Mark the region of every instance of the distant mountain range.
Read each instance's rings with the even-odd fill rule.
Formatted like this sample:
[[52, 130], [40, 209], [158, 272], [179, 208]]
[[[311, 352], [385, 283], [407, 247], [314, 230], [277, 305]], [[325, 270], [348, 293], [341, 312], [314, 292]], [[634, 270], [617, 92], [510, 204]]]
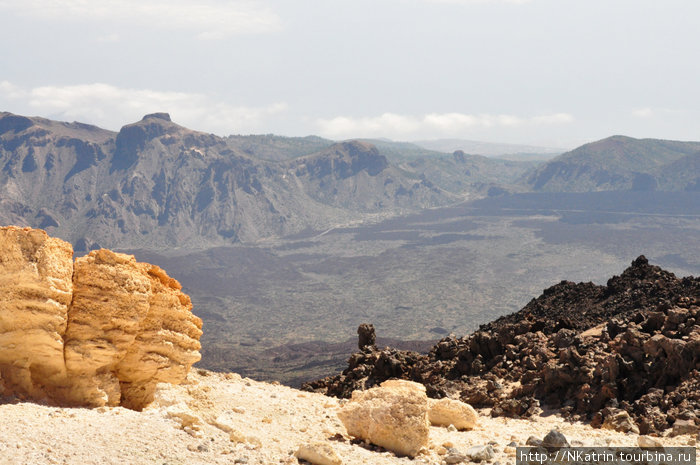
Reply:
[[499, 168], [505, 163], [466, 156], [456, 161], [452, 155], [440, 154], [449, 171], [475, 163], [489, 167], [481, 171], [462, 169], [459, 183], [432, 181], [416, 166], [400, 166], [381, 152], [396, 153], [361, 141], [334, 142], [319, 138], [284, 138], [276, 136], [233, 136], [226, 138], [190, 130], [172, 122], [167, 113], [147, 114], [141, 121], [125, 126], [117, 133], [86, 124], [61, 122], [0, 112], [0, 223], [40, 227], [73, 243], [77, 250], [86, 250], [100, 246], [120, 248], [207, 247], [292, 234], [309, 228], [318, 230], [350, 222], [458, 202], [484, 190], [484, 186], [517, 179], [533, 165], [516, 163], [505, 177]]
[[627, 190], [644, 191], [654, 190], [673, 191], [700, 191], [700, 142], [685, 142], [651, 139], [638, 139], [622, 136], [615, 136], [584, 145], [543, 164], [524, 178], [526, 186], [535, 191], [568, 192], [621, 191]]
[[439, 139], [435, 140], [426, 140], [414, 141], [413, 144], [431, 150], [442, 152], [452, 152], [460, 150], [468, 153], [491, 157], [496, 157], [512, 159], [533, 160], [545, 160], [550, 159], [566, 151], [565, 149], [559, 148], [513, 144], [495, 143], [469, 140], [459, 139]]
[[313, 136], [301, 138], [261, 135], [220, 137], [187, 129], [171, 121], [168, 113], [147, 114], [141, 121], [125, 126], [117, 133], [86, 124], [60, 122], [0, 112], [0, 223], [39, 227], [71, 242], [78, 251], [102, 246], [116, 248], [201, 248], [289, 235], [306, 230], [321, 230], [340, 225], [512, 192], [542, 191], [559, 192], [581, 192], [615, 190], [700, 190], [700, 142], [677, 142], [616, 136], [589, 144], [539, 164], [490, 158], [459, 151], [444, 153], [407, 143], [379, 139], [337, 142]]

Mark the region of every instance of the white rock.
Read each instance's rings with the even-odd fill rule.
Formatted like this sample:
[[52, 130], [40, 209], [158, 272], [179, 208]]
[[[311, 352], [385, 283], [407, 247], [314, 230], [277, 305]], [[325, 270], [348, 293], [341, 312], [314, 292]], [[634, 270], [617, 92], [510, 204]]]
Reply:
[[639, 447], [656, 448], [663, 447], [663, 445], [658, 439], [648, 436], [643, 435], [638, 437], [637, 440]]
[[330, 444], [323, 442], [314, 442], [301, 445], [295, 454], [297, 458], [308, 461], [314, 465], [342, 465], [342, 461]]
[[429, 420], [433, 425], [442, 426], [454, 425], [455, 429], [462, 430], [473, 429], [478, 422], [478, 415], [474, 408], [467, 404], [458, 400], [444, 398], [439, 400], [433, 399], [429, 399]]
[[364, 391], [354, 391], [351, 400], [338, 411], [338, 417], [344, 425], [349, 435], [365, 440], [401, 455], [413, 457], [428, 444], [429, 425], [428, 416], [428, 400], [423, 385], [405, 380], [389, 380], [374, 388]]

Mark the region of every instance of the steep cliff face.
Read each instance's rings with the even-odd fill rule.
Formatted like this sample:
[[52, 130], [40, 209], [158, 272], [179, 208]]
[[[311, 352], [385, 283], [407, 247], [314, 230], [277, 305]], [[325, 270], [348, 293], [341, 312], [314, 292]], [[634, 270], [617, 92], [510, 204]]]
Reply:
[[27, 228], [8, 227], [0, 229], [0, 384], [2, 393], [62, 404], [95, 406], [120, 405], [140, 410], [151, 401], [157, 382], [179, 383], [185, 378], [192, 364], [200, 359], [201, 320], [191, 313], [191, 301], [181, 290], [180, 284], [159, 268], [149, 264], [137, 262], [133, 256], [115, 253], [105, 249], [97, 250], [73, 262], [71, 244], [49, 237], [44, 231]]

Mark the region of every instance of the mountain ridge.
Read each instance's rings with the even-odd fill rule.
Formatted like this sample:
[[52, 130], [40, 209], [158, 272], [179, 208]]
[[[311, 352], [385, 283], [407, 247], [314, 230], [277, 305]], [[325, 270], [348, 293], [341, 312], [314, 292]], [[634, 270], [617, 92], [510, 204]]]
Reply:
[[[388, 162], [373, 149], [347, 143], [336, 144], [302, 160], [266, 161], [232, 148], [224, 138], [188, 129], [173, 122], [167, 113], [149, 114], [139, 121], [125, 126], [117, 133], [78, 123], [64, 123], [3, 113], [0, 117], [0, 191], [3, 195], [0, 211], [0, 220], [5, 223], [44, 227], [78, 246], [145, 247], [191, 246], [196, 247], [226, 244], [294, 233], [310, 227], [320, 229], [336, 224], [360, 219], [381, 209], [385, 215], [413, 209], [446, 204], [457, 200], [456, 196], [434, 188], [393, 168], [385, 172]], [[340, 194], [332, 202], [327, 195], [316, 195], [321, 179], [327, 192], [361, 192], [365, 200], [344, 200]], [[326, 158], [334, 176], [325, 176], [302, 169], [303, 161], [321, 168]]]
[[695, 184], [700, 177], [699, 170], [692, 173], [684, 172], [684, 176], [696, 176], [684, 183], [680, 172], [668, 171], [664, 174], [664, 170], [685, 157], [693, 157], [700, 152], [700, 142], [688, 142], [654, 139], [637, 139], [625, 136], [616, 135], [584, 145], [561, 155], [543, 164], [523, 180], [528, 187], [535, 191], [560, 192], [586, 192], [610, 190], [683, 190]]

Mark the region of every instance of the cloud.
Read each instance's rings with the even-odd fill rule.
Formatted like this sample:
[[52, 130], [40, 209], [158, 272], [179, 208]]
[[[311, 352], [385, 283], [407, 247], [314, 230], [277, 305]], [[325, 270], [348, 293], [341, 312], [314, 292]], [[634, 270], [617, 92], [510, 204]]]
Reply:
[[654, 111], [650, 108], [647, 107], [643, 108], [637, 109], [632, 112], [632, 115], [639, 118], [649, 118], [653, 116], [654, 115]]
[[402, 115], [391, 113], [385, 113], [379, 116], [354, 118], [342, 116], [328, 119], [316, 119], [316, 125], [322, 135], [333, 138], [356, 137], [397, 137], [414, 136], [423, 133], [457, 136], [469, 131], [482, 130], [494, 128], [521, 128], [525, 127], [568, 124], [574, 121], [574, 117], [567, 113], [559, 113], [525, 118], [508, 114], [495, 115], [483, 114], [477, 115], [458, 113], [431, 113], [419, 117]]
[[144, 114], [162, 111], [169, 112], [175, 121], [186, 126], [226, 135], [233, 133], [252, 132], [264, 130], [265, 119], [284, 112], [288, 109], [286, 103], [280, 102], [258, 107], [246, 106], [235, 106], [205, 94], [178, 92], [167, 92], [142, 89], [119, 88], [108, 84], [100, 83], [66, 86], [46, 86], [24, 89], [6, 81], [0, 81], [0, 105], [7, 107], [9, 103], [25, 112], [49, 116], [55, 119], [75, 120], [87, 122], [111, 129], [117, 129], [124, 124], [139, 120]]
[[125, 23], [170, 30], [189, 31], [203, 39], [216, 39], [238, 34], [263, 33], [279, 29], [281, 21], [275, 13], [258, 2], [245, 0], [225, 1], [205, 0], [196, 2], [187, 0], [23, 0], [0, 0], [0, 11], [12, 12], [24, 16], [55, 21], [92, 21]]
[[531, 119], [532, 123], [539, 125], [547, 125], [566, 124], [574, 122], [574, 118], [571, 114], [565, 113], [556, 113], [556, 114], [537, 116]]

